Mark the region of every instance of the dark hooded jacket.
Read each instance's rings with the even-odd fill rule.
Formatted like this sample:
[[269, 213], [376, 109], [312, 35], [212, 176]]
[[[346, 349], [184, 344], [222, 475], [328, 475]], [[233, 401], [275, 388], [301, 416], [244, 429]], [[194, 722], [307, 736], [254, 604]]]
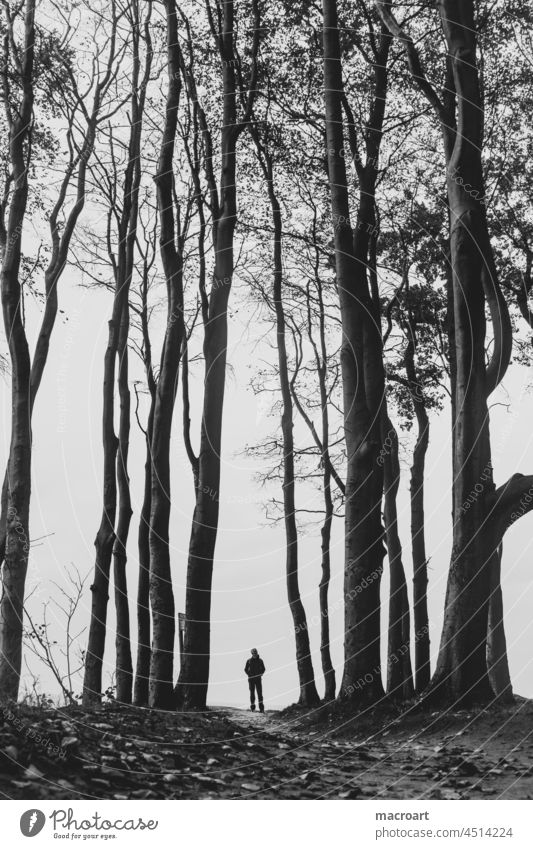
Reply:
[[248, 659], [244, 670], [246, 674], [249, 678], [254, 678], [259, 677], [264, 674], [265, 670], [265, 666], [262, 659], [259, 657], [253, 657], [253, 656]]

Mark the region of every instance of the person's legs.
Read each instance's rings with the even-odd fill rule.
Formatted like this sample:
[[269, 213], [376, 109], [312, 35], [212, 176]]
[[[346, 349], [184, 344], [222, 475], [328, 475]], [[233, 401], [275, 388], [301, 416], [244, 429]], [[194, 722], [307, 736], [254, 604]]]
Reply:
[[252, 677], [248, 679], [250, 694], [250, 707], [253, 712], [255, 709], [255, 690], [256, 682]]
[[258, 698], [260, 712], [264, 712], [263, 696], [262, 687], [262, 680], [260, 676], [256, 682], [256, 686]]

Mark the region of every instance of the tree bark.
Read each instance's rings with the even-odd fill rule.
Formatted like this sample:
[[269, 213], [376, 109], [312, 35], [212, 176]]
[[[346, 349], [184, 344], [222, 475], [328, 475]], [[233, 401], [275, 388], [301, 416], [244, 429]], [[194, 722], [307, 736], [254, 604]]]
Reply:
[[[317, 274], [317, 290], [319, 307], [320, 355], [315, 348], [315, 354], [320, 393], [322, 417], [322, 441], [323, 485], [325, 515], [321, 533], [321, 580], [319, 586], [319, 599], [321, 622], [320, 649], [322, 669], [325, 683], [325, 702], [334, 701], [336, 693], [336, 677], [331, 657], [330, 642], [329, 608], [328, 599], [331, 571], [331, 536], [334, 508], [331, 490], [332, 470], [329, 442], [329, 402], [327, 388], [327, 355], [325, 325], [325, 315], [321, 282]], [[312, 324], [309, 320], [309, 331]]]
[[400, 481], [400, 469], [398, 451], [398, 436], [389, 418], [384, 420], [385, 425], [383, 437], [384, 453], [383, 459], [384, 473], [384, 519], [390, 575], [387, 688], [387, 693], [394, 698], [408, 700], [414, 695], [410, 652], [410, 626], [409, 603], [398, 525], [396, 500]]
[[118, 352], [118, 384], [120, 403], [119, 436], [116, 467], [118, 498], [118, 508], [116, 532], [113, 550], [113, 558], [116, 622], [116, 698], [119, 703], [131, 704], [132, 697], [133, 671], [130, 640], [130, 625], [126, 567], [127, 558], [126, 547], [132, 513], [128, 465], [129, 438], [130, 432], [130, 396], [128, 376], [128, 354], [129, 308], [126, 302], [122, 318]]
[[[315, 684], [306, 614], [299, 590], [298, 569], [298, 536], [296, 519], [294, 454], [294, 416], [289, 377], [286, 341], [286, 324], [283, 297], [282, 222], [280, 205], [275, 191], [272, 159], [268, 151], [263, 150], [264, 168], [273, 220], [274, 237], [273, 246], [273, 301], [275, 310], [279, 375], [282, 401], [281, 423], [283, 458], [283, 495], [286, 544], [286, 572], [288, 601], [293, 620], [296, 646], [296, 655], [300, 689], [299, 704], [308, 707], [316, 705], [319, 699]], [[322, 570], [329, 570], [329, 541], [327, 551], [323, 550]], [[326, 540], [331, 527], [331, 521], [326, 528]], [[327, 584], [325, 584], [326, 592], [325, 600], [327, 609]], [[323, 596], [321, 584], [321, 601]], [[324, 527], [322, 537], [324, 543]]]
[[219, 516], [220, 482], [220, 460], [228, 333], [227, 311], [234, 269], [233, 251], [234, 233], [237, 218], [236, 149], [237, 140], [251, 115], [256, 86], [255, 81], [260, 30], [257, 3], [253, 3], [254, 13], [253, 73], [243, 120], [237, 121], [236, 78], [235, 69], [238, 65], [234, 45], [234, 2], [224, 2], [218, 42], [222, 64], [222, 82], [223, 100], [221, 138], [221, 170], [219, 191], [211, 172], [211, 198], [215, 205], [213, 229], [215, 264], [204, 335], [205, 380], [195, 505], [189, 547], [183, 660], [176, 688], [177, 703], [184, 709], [202, 709], [206, 704], [209, 677], [211, 594], [213, 567]]
[[487, 647], [487, 662], [489, 678], [494, 692], [502, 702], [510, 703], [514, 700], [508, 663], [506, 639], [504, 625], [502, 588], [501, 587], [501, 567], [503, 547], [502, 543], [493, 555], [491, 563]]
[[367, 134], [367, 161], [361, 181], [359, 214], [356, 229], [351, 228], [344, 151], [342, 101], [343, 83], [336, 2], [323, 1], [324, 80], [329, 179], [334, 232], [336, 270], [341, 309], [343, 340], [341, 352], [347, 461], [345, 519], [345, 657], [343, 678], [339, 698], [377, 702], [383, 695], [380, 652], [380, 584], [384, 554], [381, 509], [383, 478], [378, 459], [381, 446], [380, 426], [384, 384], [380, 326], [376, 322], [369, 295], [366, 268], [368, 257], [368, 235], [375, 223], [374, 202], [375, 177], [386, 88], [386, 73], [380, 65], [376, 79], [375, 100], [369, 123], [377, 132]]
[[[477, 58], [476, 30], [473, 0], [440, 0], [439, 12], [447, 49], [447, 94], [441, 100], [425, 76], [415, 44], [393, 17], [389, 4], [377, 2], [379, 13], [393, 34], [404, 42], [412, 77], [436, 111], [443, 133], [449, 210], [454, 324], [455, 370], [453, 437], [453, 547], [446, 594], [443, 630], [437, 664], [428, 695], [433, 700], [462, 704], [490, 700], [492, 692], [487, 671], [487, 636], [490, 583], [490, 565], [500, 540], [493, 531], [489, 510], [494, 494], [491, 458], [487, 397], [502, 379], [510, 361], [511, 329], [508, 311], [499, 286], [490, 241], [485, 208], [482, 158], [483, 138], [483, 112]], [[494, 334], [494, 348], [488, 368], [485, 363], [485, 301], [489, 306]]]
[[[21, 310], [21, 290], [19, 278], [21, 259], [21, 242], [28, 195], [28, 168], [26, 160], [31, 139], [31, 126], [34, 97], [33, 84], [35, 24], [35, 0], [26, 0], [24, 19], [24, 48], [21, 73], [22, 98], [20, 104], [6, 104], [9, 120], [9, 152], [13, 190], [10, 201], [5, 244], [3, 248], [1, 278], [2, 310], [11, 363], [11, 393], [12, 401], [11, 438], [7, 470], [7, 493], [5, 559], [2, 574], [2, 593], [0, 601], [0, 700], [17, 700], [21, 668], [24, 592], [30, 546], [29, 529], [29, 516], [31, 489], [31, 449], [30, 355]], [[4, 54], [4, 63], [9, 62], [8, 56]]]
[[110, 571], [113, 546], [115, 538], [116, 497], [117, 493], [116, 474], [115, 466], [118, 443], [114, 427], [114, 399], [115, 365], [123, 303], [123, 292], [119, 290], [115, 293], [112, 317], [108, 324], [108, 343], [104, 358], [102, 436], [104, 458], [103, 471], [103, 506], [100, 524], [95, 541], [96, 557], [94, 577], [91, 587], [92, 599], [88, 642], [85, 660], [85, 667], [82, 699], [84, 707], [90, 707], [100, 704], [102, 692], [102, 668], [105, 645]]
[[409, 389], [417, 424], [417, 433], [411, 467], [410, 493], [411, 531], [411, 544], [413, 567], [413, 602], [415, 665], [415, 689], [419, 694], [428, 686], [430, 679], [430, 643], [427, 598], [428, 577], [425, 538], [424, 488], [425, 478], [425, 460], [429, 442], [429, 432], [430, 424], [425, 404], [422, 388], [417, 377], [415, 362], [415, 330], [410, 321], [408, 331], [410, 336], [406, 349], [404, 360]]
[[[458, 128], [452, 153], [447, 165], [447, 184], [451, 226], [450, 245], [453, 283], [456, 366], [454, 468], [457, 474], [454, 490], [454, 537], [440, 650], [432, 686], [433, 692], [455, 701], [464, 702], [490, 699], [491, 689], [487, 673], [486, 654], [490, 577], [489, 565], [494, 551], [492, 536], [486, 526], [486, 503], [492, 487], [492, 475], [487, 397], [488, 389], [494, 388], [494, 379], [489, 380], [485, 364], [485, 314], [486, 274], [492, 272], [491, 253], [485, 211], [479, 199], [485, 197], [481, 156], [483, 132], [481, 102], [477, 64], [473, 3], [442, 2], [440, 9], [442, 24], [452, 62], [458, 108]], [[498, 374], [506, 369], [505, 355], [498, 365]], [[474, 187], [474, 191], [465, 191], [464, 184]], [[476, 497], [469, 502], [472, 492]]]
[[151, 650], [150, 640], [151, 630], [151, 624], [149, 594], [150, 557], [149, 538], [149, 527], [151, 508], [151, 482], [152, 474], [151, 451], [151, 443], [153, 431], [154, 397], [152, 396], [146, 435], [145, 483], [143, 501], [139, 523], [138, 536], [139, 568], [137, 599], [138, 642], [134, 692], [134, 703], [139, 706], [148, 706]]
[[[117, 622], [116, 641], [116, 697], [120, 702], [131, 703], [132, 687], [132, 668], [126, 570], [126, 546], [132, 512], [127, 463], [130, 429], [130, 396], [128, 378], [129, 294], [133, 271], [138, 211], [138, 197], [141, 178], [140, 155], [146, 85], [151, 69], [151, 46], [146, 21], [147, 51], [143, 79], [140, 85], [140, 27], [137, 1], [132, 6], [132, 53], [133, 59], [130, 132], [128, 143], [128, 155], [122, 189], [122, 206], [116, 209], [118, 246], [117, 259], [113, 262], [115, 287], [107, 350], [104, 357], [103, 400], [103, 447], [104, 451], [103, 506], [100, 525], [95, 542], [96, 552], [95, 574], [92, 586], [92, 607], [84, 676], [83, 703], [87, 706], [99, 704], [101, 698], [103, 657], [105, 648], [109, 581], [112, 557], [114, 562], [115, 602]], [[120, 402], [119, 435], [115, 434], [114, 399], [116, 369]]]
[[150, 563], [150, 599], [153, 634], [150, 668], [149, 701], [151, 707], [170, 709], [174, 706], [173, 685], [173, 666], [175, 623], [175, 612], [171, 573], [169, 544], [170, 496], [170, 446], [172, 422], [184, 334], [183, 295], [183, 265], [184, 233], [181, 226], [177, 241], [175, 235], [173, 159], [181, 89], [176, 0], [166, 0], [168, 67], [168, 89], [164, 127], [156, 179], [160, 225], [160, 251], [167, 285], [168, 301], [168, 314], [155, 401], [151, 450], [152, 461], [150, 526], [149, 531]]
[[147, 707], [149, 698], [149, 684], [151, 653], [151, 624], [149, 590], [150, 582], [150, 561], [149, 528], [151, 509], [152, 466], [151, 453], [156, 387], [152, 364], [152, 349], [149, 329], [148, 308], [148, 268], [146, 260], [141, 288], [142, 307], [141, 312], [141, 323], [143, 339], [143, 356], [150, 399], [150, 405], [145, 437], [146, 448], [144, 492], [138, 531], [139, 574], [138, 578], [137, 605], [138, 645], [134, 689], [134, 704]]

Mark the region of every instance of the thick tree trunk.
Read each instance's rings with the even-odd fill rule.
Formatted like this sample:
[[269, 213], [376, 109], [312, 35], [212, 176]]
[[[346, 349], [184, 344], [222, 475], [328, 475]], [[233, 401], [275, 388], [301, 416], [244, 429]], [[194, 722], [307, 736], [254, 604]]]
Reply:
[[492, 688], [500, 700], [509, 703], [513, 701], [513, 694], [508, 662], [503, 610], [503, 599], [501, 585], [501, 567], [503, 547], [501, 544], [491, 558], [490, 575], [490, 593], [488, 623], [487, 650], [487, 659], [488, 673]]
[[384, 449], [383, 463], [384, 469], [384, 519], [390, 575], [387, 687], [387, 693], [394, 698], [409, 699], [414, 695], [410, 651], [410, 624], [409, 603], [406, 580], [402, 557], [402, 548], [398, 528], [396, 500], [400, 481], [400, 469], [398, 451], [398, 436], [388, 416], [384, 421], [383, 441]]
[[[433, 694], [458, 703], [489, 699], [492, 693], [487, 672], [486, 650], [490, 585], [490, 565], [495, 546], [487, 524], [487, 501], [493, 489], [487, 400], [487, 393], [494, 384], [485, 371], [485, 297], [487, 289], [487, 275], [491, 276], [491, 285], [497, 289], [499, 283], [493, 276], [493, 264], [484, 207], [478, 199], [485, 197], [481, 158], [483, 127], [476, 49], [473, 3], [442, 2], [440, 9], [442, 24], [452, 62], [458, 105], [458, 130], [452, 152], [447, 162], [447, 184], [450, 213], [450, 249], [453, 279], [456, 373], [454, 445], [454, 528], [452, 558], [447, 587], [444, 622], [437, 666], [432, 683]], [[508, 363], [508, 357], [503, 356], [497, 366], [500, 379]]]
[[367, 165], [363, 168], [357, 228], [351, 229], [344, 153], [342, 100], [343, 84], [336, 2], [324, 1], [324, 79], [328, 166], [334, 234], [337, 281], [340, 298], [343, 336], [341, 353], [347, 461], [345, 518], [345, 662], [340, 697], [376, 702], [383, 696], [380, 651], [380, 584], [384, 555], [381, 504], [383, 482], [382, 469], [378, 462], [381, 444], [380, 427], [384, 385], [380, 326], [376, 322], [369, 296], [366, 269], [368, 257], [368, 236], [375, 224], [374, 193], [380, 135], [386, 92], [386, 71], [381, 65], [376, 70], [375, 98], [369, 122], [370, 129], [367, 138]]
[[[483, 111], [477, 60], [476, 27], [473, 0], [441, 0], [438, 7], [447, 47], [446, 90], [441, 101], [424, 74], [415, 44], [394, 19], [389, 4], [377, 1], [377, 6], [390, 31], [404, 43], [413, 79], [426, 96], [438, 115], [444, 140], [450, 228], [451, 293], [453, 302], [455, 358], [451, 355], [452, 368], [453, 454], [453, 549], [446, 594], [443, 630], [436, 670], [431, 683], [429, 697], [458, 704], [490, 699], [492, 694], [487, 671], [486, 651], [490, 584], [490, 564], [499, 542], [491, 531], [492, 518], [489, 510], [494, 494], [492, 475], [487, 397], [500, 382], [509, 364], [512, 344], [512, 331], [508, 312], [497, 277], [486, 218], [482, 159], [483, 137]], [[489, 366], [485, 367], [485, 300], [491, 313], [494, 344]]]

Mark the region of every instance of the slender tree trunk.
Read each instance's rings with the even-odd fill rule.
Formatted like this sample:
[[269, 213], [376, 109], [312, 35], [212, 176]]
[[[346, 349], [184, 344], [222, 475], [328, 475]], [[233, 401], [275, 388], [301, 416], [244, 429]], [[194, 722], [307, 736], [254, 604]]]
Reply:
[[503, 610], [503, 601], [501, 585], [501, 567], [503, 547], [501, 544], [492, 557], [490, 571], [490, 593], [488, 623], [487, 652], [487, 659], [488, 673], [492, 688], [501, 701], [509, 703], [513, 701], [513, 694], [508, 662]]
[[[35, 0], [26, 0], [24, 21], [24, 48], [20, 78], [22, 93], [20, 104], [6, 104], [9, 123], [9, 153], [12, 187], [5, 238], [2, 248], [2, 263], [0, 279], [4, 327], [9, 349], [11, 364], [11, 397], [12, 401], [11, 438], [7, 470], [7, 490], [5, 556], [2, 573], [2, 592], [0, 600], [0, 700], [17, 700], [21, 672], [24, 592], [30, 546], [29, 529], [29, 516], [31, 489], [31, 453], [32, 449], [31, 428], [30, 357], [21, 309], [21, 290], [19, 278], [21, 258], [21, 242], [28, 197], [28, 166], [26, 160], [30, 138], [34, 97], [33, 86], [35, 22]], [[9, 62], [6, 49], [3, 62]]]
[[[132, 699], [133, 671], [130, 637], [130, 621], [127, 582], [127, 555], [126, 551], [132, 513], [128, 464], [131, 410], [128, 363], [128, 346], [130, 322], [129, 295], [134, 268], [139, 206], [139, 193], [142, 175], [141, 166], [141, 146], [146, 90], [150, 76], [152, 61], [152, 47], [150, 34], [151, 2], [147, 4], [143, 22], [141, 19], [138, 0], [133, 0], [131, 6], [133, 67], [131, 109], [131, 122], [128, 151], [128, 159], [124, 183], [124, 196], [119, 231], [119, 285], [125, 291], [118, 344], [118, 388], [120, 403], [118, 450], [116, 468], [118, 499], [118, 509], [116, 531], [113, 553], [116, 620], [116, 697], [119, 702], [130, 704]], [[146, 53], [142, 81], [140, 48], [141, 30], [143, 23]]]
[[123, 302], [120, 294], [116, 292], [114, 300], [113, 316], [109, 323], [108, 342], [104, 360], [102, 434], [104, 458], [103, 479], [103, 506], [100, 524], [95, 541], [96, 557], [94, 577], [91, 587], [92, 599], [88, 644], [86, 653], [83, 689], [83, 704], [87, 707], [97, 705], [101, 702], [102, 688], [102, 669], [105, 646], [110, 569], [115, 533], [115, 525], [117, 493], [116, 474], [116, 459], [118, 443], [114, 428], [114, 400], [115, 364], [120, 328], [120, 319]]
[[145, 707], [148, 703], [151, 648], [150, 642], [151, 630], [149, 592], [150, 559], [149, 536], [149, 527], [151, 508], [151, 480], [152, 476], [151, 445], [153, 426], [154, 398], [152, 397], [146, 434], [146, 449], [144, 494], [139, 523], [138, 536], [139, 568], [137, 602], [138, 643], [134, 693], [134, 704]]
[[[318, 273], [317, 275], [317, 288], [319, 311], [320, 355], [315, 347], [315, 354], [320, 393], [322, 417], [322, 442], [323, 488], [325, 515], [321, 533], [321, 548], [322, 554], [321, 567], [322, 573], [319, 588], [319, 598], [321, 621], [321, 631], [320, 648], [322, 668], [325, 684], [325, 701], [333, 701], [336, 694], [336, 678], [330, 652], [330, 633], [328, 597], [331, 573], [331, 537], [334, 509], [331, 490], [332, 470], [329, 441], [329, 401], [327, 387], [327, 356], [325, 315], [322, 286]], [[309, 314], [309, 334], [311, 338], [311, 318]]]
[[168, 90], [163, 134], [156, 178], [160, 224], [160, 251], [167, 283], [168, 303], [168, 316], [155, 399], [151, 450], [152, 464], [151, 489], [151, 507], [149, 533], [150, 561], [150, 603], [152, 614], [153, 637], [150, 666], [149, 702], [151, 707], [170, 709], [174, 706], [173, 685], [173, 668], [175, 625], [175, 610], [172, 584], [169, 543], [170, 499], [170, 446], [172, 422], [184, 334], [183, 297], [183, 264], [184, 232], [180, 229], [176, 244], [174, 205], [173, 157], [181, 89], [176, 0], [166, 0], [168, 67]]
[[[307, 289], [307, 335], [314, 352], [321, 404], [321, 435], [319, 436], [314, 424], [300, 402], [295, 387], [296, 379], [299, 368], [299, 357], [297, 357], [297, 367], [290, 382], [291, 396], [298, 411], [312, 434], [315, 443], [320, 452], [323, 471], [324, 519], [321, 531], [321, 579], [319, 584], [320, 632], [320, 645], [321, 663], [325, 686], [325, 702], [334, 701], [336, 693], [336, 677], [331, 658], [330, 643], [329, 605], [328, 598], [331, 573], [331, 537], [334, 507], [331, 489], [332, 478], [341, 492], [345, 494], [345, 486], [331, 463], [329, 437], [329, 426], [328, 359], [326, 336], [326, 325], [322, 282], [320, 278], [320, 257], [316, 249], [315, 272], [315, 283], [318, 307], [319, 343], [315, 341], [313, 330], [313, 314], [309, 285]], [[316, 243], [316, 221], [313, 236]]]
[[[507, 307], [497, 277], [486, 216], [482, 159], [483, 139], [483, 108], [477, 60], [476, 26], [473, 0], [441, 0], [439, 7], [440, 21], [447, 45], [446, 90], [441, 100], [425, 76], [415, 44], [395, 20], [389, 4], [377, 1], [380, 14], [392, 33], [402, 40], [405, 46], [412, 77], [438, 114], [444, 141], [450, 228], [450, 263], [452, 270], [453, 315], [455, 355], [452, 359], [453, 462], [453, 547], [446, 594], [443, 630], [436, 670], [431, 683], [429, 698], [459, 704], [490, 699], [492, 693], [487, 671], [486, 651], [490, 586], [490, 564], [502, 537], [492, 532], [494, 503], [487, 397], [501, 381], [510, 362], [512, 343], [512, 330]], [[490, 310], [494, 339], [493, 352], [487, 368], [485, 364], [485, 301]]]
[[[213, 567], [219, 517], [220, 487], [220, 463], [228, 333], [227, 311], [234, 270], [233, 247], [237, 214], [236, 165], [236, 146], [238, 137], [250, 115], [256, 88], [254, 69], [243, 122], [237, 121], [236, 82], [235, 69], [238, 63], [234, 47], [234, 2], [224, 2], [220, 29], [223, 102], [221, 136], [221, 163], [220, 186], [218, 192], [211, 174], [211, 196], [217, 206], [213, 218], [215, 263], [204, 338], [205, 379], [195, 504], [189, 547], [183, 660], [175, 693], [181, 707], [188, 709], [205, 708], [209, 681], [211, 594]], [[258, 6], [255, 2], [253, 62], [255, 69], [259, 38]]]
[[325, 513], [325, 517], [321, 532], [322, 543], [321, 548], [322, 553], [321, 566], [322, 573], [319, 588], [319, 599], [321, 622], [320, 645], [321, 662], [325, 685], [325, 702], [334, 701], [336, 693], [336, 679], [335, 672], [332, 662], [330, 648], [330, 633], [328, 596], [331, 572], [330, 557], [331, 533], [333, 517], [333, 502], [331, 494], [331, 475], [328, 468], [325, 464], [323, 482]]
[[145, 265], [141, 288], [142, 307], [141, 312], [141, 323], [143, 339], [143, 356], [150, 399], [150, 405], [145, 436], [145, 447], [146, 451], [145, 466], [144, 493], [138, 531], [139, 572], [136, 609], [137, 613], [138, 636], [137, 655], [134, 689], [134, 704], [147, 707], [149, 699], [149, 684], [151, 653], [151, 624], [149, 590], [150, 584], [150, 561], [149, 528], [151, 509], [152, 468], [151, 451], [156, 390], [156, 382], [154, 376], [152, 362], [152, 350], [149, 327], [148, 302], [148, 263], [145, 257]]
[[[265, 152], [265, 168], [274, 229], [274, 242], [273, 265], [274, 272], [273, 291], [273, 299], [275, 310], [279, 375], [282, 400], [282, 412], [281, 421], [283, 456], [283, 494], [286, 543], [286, 568], [288, 600], [293, 620], [296, 646], [296, 654], [300, 688], [299, 705], [312, 706], [318, 703], [319, 699], [315, 684], [306, 616], [299, 589], [298, 570], [298, 535], [296, 522], [293, 417], [293, 407], [290, 387], [286, 341], [286, 326], [283, 297], [282, 228], [281, 210], [275, 191], [272, 164], [269, 154]], [[323, 571], [324, 569], [324, 556], [327, 555], [326, 572], [329, 568], [329, 543], [327, 553], [323, 551]], [[327, 583], [326, 586], [326, 605], [327, 603]]]
[[2, 595], [0, 601], [0, 700], [17, 700], [21, 667], [24, 593], [30, 547], [29, 528], [29, 513], [31, 490], [31, 438], [29, 392], [30, 359], [26, 338], [20, 315], [18, 289], [18, 272], [5, 257], [2, 271], [2, 300], [5, 330], [8, 337], [12, 368], [12, 433], [9, 456], [8, 473], [8, 502], [6, 516], [6, 539], [5, 558], [2, 574]]
[[198, 469], [199, 473], [196, 483], [196, 499], [191, 532], [187, 575], [186, 618], [183, 662], [180, 673], [177, 691], [180, 704], [187, 709], [205, 707], [209, 675], [211, 593], [213, 564], [219, 517], [220, 459], [227, 347], [227, 306], [233, 270], [233, 220], [218, 226], [215, 270], [204, 343], [205, 368], [203, 413], [202, 418]]
[[116, 616], [116, 698], [120, 703], [131, 704], [133, 673], [130, 640], [130, 624], [126, 568], [127, 557], [126, 546], [132, 513], [129, 478], [127, 465], [128, 459], [130, 428], [130, 396], [128, 376], [128, 355], [129, 307], [126, 302], [122, 319], [118, 352], [118, 385], [120, 401], [120, 414], [118, 447], [116, 468], [118, 495], [118, 509], [116, 534], [113, 551], [115, 600]]
[[414, 692], [413, 685], [410, 652], [410, 622], [408, 593], [402, 557], [402, 548], [398, 528], [396, 500], [400, 481], [400, 469], [398, 451], [398, 436], [388, 416], [384, 421], [386, 431], [383, 435], [384, 454], [383, 458], [384, 474], [384, 519], [390, 574], [387, 693], [395, 698], [406, 699], [412, 698]]
[[408, 343], [405, 358], [406, 373], [417, 424], [417, 434], [411, 467], [410, 494], [411, 528], [411, 545], [413, 565], [413, 602], [415, 665], [415, 689], [419, 694], [428, 686], [430, 679], [430, 643], [427, 598], [428, 579], [425, 540], [424, 488], [425, 476], [425, 459], [429, 442], [429, 421], [421, 388], [417, 378], [414, 357], [414, 343], [411, 338]]

